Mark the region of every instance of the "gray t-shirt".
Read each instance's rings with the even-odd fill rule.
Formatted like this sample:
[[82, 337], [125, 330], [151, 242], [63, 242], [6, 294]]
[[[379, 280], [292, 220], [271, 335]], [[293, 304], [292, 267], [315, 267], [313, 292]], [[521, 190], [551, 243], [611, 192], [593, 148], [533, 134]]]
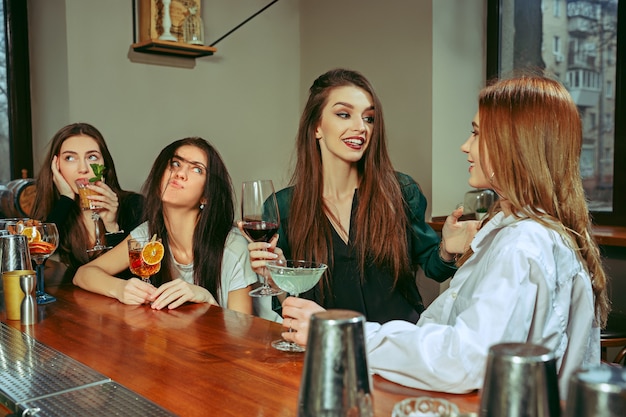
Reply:
[[[224, 250], [222, 264], [220, 288], [220, 294], [216, 295], [212, 294], [217, 301], [219, 305], [226, 308], [228, 304], [228, 296], [229, 292], [243, 288], [258, 282], [257, 276], [251, 268], [247, 246], [247, 241], [241, 234], [237, 228], [233, 227], [230, 232], [227, 238]], [[189, 283], [194, 284], [193, 273], [193, 263], [188, 265], [177, 263], [168, 248], [168, 252], [171, 260], [171, 274], [173, 279], [179, 278]], [[140, 225], [131, 232], [131, 237], [139, 239], [149, 239], [148, 225], [146, 221]]]

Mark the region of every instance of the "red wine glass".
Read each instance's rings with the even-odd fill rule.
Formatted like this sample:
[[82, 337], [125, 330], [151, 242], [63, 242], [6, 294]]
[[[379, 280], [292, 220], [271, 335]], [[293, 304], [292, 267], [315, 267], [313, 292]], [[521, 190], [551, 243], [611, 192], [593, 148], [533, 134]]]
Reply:
[[[278, 207], [273, 184], [271, 180], [256, 180], [244, 182], [242, 188], [241, 212], [243, 224], [243, 229], [250, 239], [256, 242], [269, 242], [278, 230], [280, 223], [280, 219], [278, 211]], [[272, 296], [283, 293], [281, 289], [273, 288], [268, 284], [267, 271], [263, 275], [263, 285], [250, 292], [250, 295], [255, 297]]]

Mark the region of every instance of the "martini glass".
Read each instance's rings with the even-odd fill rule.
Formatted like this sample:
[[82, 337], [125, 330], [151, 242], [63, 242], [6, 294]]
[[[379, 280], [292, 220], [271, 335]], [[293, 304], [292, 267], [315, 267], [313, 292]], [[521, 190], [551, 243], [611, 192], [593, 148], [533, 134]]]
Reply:
[[[316, 285], [327, 268], [327, 264], [300, 260], [276, 260], [267, 262], [267, 267], [271, 273], [272, 278], [275, 284], [284, 291], [297, 298], [300, 294], [309, 290]], [[304, 352], [305, 348], [293, 342], [280, 339], [272, 342], [272, 346], [278, 350], [290, 352]], [[289, 328], [289, 332], [293, 331]]]

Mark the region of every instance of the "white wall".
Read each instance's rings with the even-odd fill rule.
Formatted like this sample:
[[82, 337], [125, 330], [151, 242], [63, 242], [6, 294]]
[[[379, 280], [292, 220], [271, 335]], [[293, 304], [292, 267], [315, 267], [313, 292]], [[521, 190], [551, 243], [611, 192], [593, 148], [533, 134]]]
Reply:
[[[130, 48], [133, 38], [131, 1], [125, 0], [29, 0], [34, 146], [34, 163], [39, 167], [49, 139], [62, 125], [77, 121], [90, 122], [102, 131], [113, 155], [122, 187], [139, 190], [157, 153], [168, 143], [185, 136], [198, 135], [210, 140], [220, 152], [230, 170], [237, 192], [242, 180], [258, 177], [274, 178], [281, 187], [285, 177], [283, 165], [290, 151], [298, 119], [299, 86], [299, 14], [297, 1], [280, 1], [218, 44], [215, 56], [193, 60], [136, 53]], [[235, 2], [228, 0], [204, 0], [202, 9], [207, 43], [214, 41], [267, 4], [267, 0], [250, 0]]]
[[[298, 119], [312, 79], [329, 69], [342, 66], [360, 70], [370, 79], [383, 102], [391, 155], [396, 168], [413, 176], [422, 186], [434, 215], [448, 214], [467, 192], [467, 164], [458, 147], [468, 137], [470, 122], [476, 109], [476, 95], [483, 79], [484, 0], [341, 0], [281, 0], [217, 45], [217, 55], [193, 60], [136, 53], [132, 50], [132, 6], [128, 0], [29, 0], [34, 146], [35, 167], [39, 167], [49, 139], [59, 127], [74, 121], [90, 121], [103, 132], [113, 154], [122, 186], [138, 191], [159, 149], [174, 140], [191, 134], [206, 137], [219, 149], [232, 175], [236, 190], [243, 179], [266, 177], [274, 179], [279, 188], [288, 181]], [[268, 0], [202, 0], [206, 43], [210, 43], [267, 4]]]
[[486, 0], [441, 0], [433, 2], [433, 89], [432, 106], [433, 110], [432, 155], [433, 162], [432, 173], [432, 185], [433, 193], [430, 200], [433, 216], [448, 215], [458, 204], [463, 202], [464, 194], [472, 188], [468, 184], [469, 175], [467, 157], [460, 150], [460, 146], [470, 136], [471, 122], [477, 110], [477, 96], [480, 88], [484, 87], [486, 54], [485, 32], [486, 24]]

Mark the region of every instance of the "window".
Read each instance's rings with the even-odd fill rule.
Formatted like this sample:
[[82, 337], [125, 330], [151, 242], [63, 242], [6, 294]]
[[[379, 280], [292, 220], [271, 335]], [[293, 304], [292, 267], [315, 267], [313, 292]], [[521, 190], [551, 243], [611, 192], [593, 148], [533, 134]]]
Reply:
[[559, 54], [561, 49], [560, 44], [560, 37], [558, 36], [554, 36], [553, 41], [553, 51], [555, 54]]
[[0, 31], [0, 182], [6, 182], [12, 179], [22, 177], [22, 170], [26, 170], [28, 176], [33, 176], [33, 170], [31, 122], [28, 41], [27, 2], [22, 0], [0, 0], [1, 13], [4, 30]]
[[[615, 117], [625, 111], [626, 90], [623, 85], [626, 44], [626, 0], [488, 0], [487, 49], [487, 74], [489, 79], [509, 73], [515, 69], [537, 67], [542, 68], [558, 77], [568, 89], [579, 109], [583, 123], [583, 148], [581, 156], [581, 174], [595, 224], [626, 225], [626, 164], [615, 164], [614, 160], [623, 161], [626, 157], [626, 118]], [[544, 39], [552, 41], [551, 50], [543, 51]], [[503, 45], [513, 45], [513, 51], [504, 50]], [[557, 13], [562, 2], [564, 7], [559, 19]]]
[[556, 17], [560, 17], [561, 11], [561, 0], [554, 0], [553, 5], [553, 16]]

